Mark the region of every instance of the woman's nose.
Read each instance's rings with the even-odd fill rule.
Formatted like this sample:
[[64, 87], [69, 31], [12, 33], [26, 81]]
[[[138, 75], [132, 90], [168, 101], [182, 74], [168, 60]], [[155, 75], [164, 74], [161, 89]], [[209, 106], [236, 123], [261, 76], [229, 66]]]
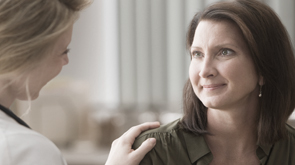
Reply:
[[214, 59], [207, 57], [205, 57], [201, 64], [201, 69], [199, 73], [199, 76], [203, 78], [207, 78], [214, 77], [217, 75], [217, 71], [215, 66], [215, 62]]
[[69, 62], [69, 60], [68, 55], [64, 55], [66, 56], [63, 58], [63, 66], [68, 64]]

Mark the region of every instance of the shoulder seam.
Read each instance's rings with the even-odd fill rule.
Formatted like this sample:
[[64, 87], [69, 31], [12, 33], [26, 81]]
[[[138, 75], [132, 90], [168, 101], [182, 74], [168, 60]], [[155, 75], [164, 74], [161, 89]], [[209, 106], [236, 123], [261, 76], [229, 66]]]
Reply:
[[[178, 125], [178, 122], [176, 125], [176, 128], [171, 129], [166, 131], [162, 131], [150, 132], [147, 133], [143, 132], [139, 137], [138, 135], [137, 139], [148, 136], [154, 134], [170, 134], [175, 131], [177, 131], [181, 129]], [[175, 121], [180, 120], [178, 119], [172, 122], [177, 122]], [[163, 125], [164, 127], [168, 125]], [[169, 124], [171, 124], [170, 122]]]
[[[171, 133], [171, 132], [179, 130], [181, 128], [177, 128], [167, 131], [163, 132], [157, 131], [159, 132], [151, 132], [146, 134], [142, 134], [143, 136], [157, 133], [166, 134], [167, 133]], [[140, 137], [141, 137], [141, 136], [140, 135]]]

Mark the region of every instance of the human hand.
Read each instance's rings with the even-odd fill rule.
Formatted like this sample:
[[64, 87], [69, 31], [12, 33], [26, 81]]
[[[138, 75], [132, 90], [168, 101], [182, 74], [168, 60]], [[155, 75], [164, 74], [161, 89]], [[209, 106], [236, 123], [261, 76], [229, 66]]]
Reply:
[[134, 150], [133, 151], [132, 146], [134, 142], [136, 137], [142, 132], [146, 130], [156, 128], [160, 126], [160, 122], [147, 122], [142, 124], [135, 126], [132, 127], [120, 137], [117, 139], [113, 141], [112, 145], [107, 161], [105, 165], [138, 165], [140, 162], [149, 151], [154, 147], [156, 143], [156, 139], [152, 138], [150, 138], [144, 141], [138, 149]]

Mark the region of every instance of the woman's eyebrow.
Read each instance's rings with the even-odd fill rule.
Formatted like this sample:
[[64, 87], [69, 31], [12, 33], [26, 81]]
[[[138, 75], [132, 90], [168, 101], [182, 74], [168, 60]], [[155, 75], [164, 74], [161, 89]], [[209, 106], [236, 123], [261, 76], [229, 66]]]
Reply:
[[[231, 47], [240, 48], [238, 45], [230, 43], [223, 43], [225, 44], [220, 44], [212, 46], [215, 48], [222, 48]], [[201, 49], [203, 48], [197, 45], [192, 45], [191, 48], [192, 50], [192, 48], [195, 49]]]

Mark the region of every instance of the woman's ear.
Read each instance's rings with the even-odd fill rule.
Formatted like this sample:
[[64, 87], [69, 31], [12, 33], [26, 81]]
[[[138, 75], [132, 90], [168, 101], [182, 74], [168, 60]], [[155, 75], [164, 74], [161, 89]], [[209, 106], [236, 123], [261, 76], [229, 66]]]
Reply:
[[259, 82], [258, 82], [260, 86], [263, 86], [264, 84], [264, 80], [263, 76], [260, 75], [259, 78]]

